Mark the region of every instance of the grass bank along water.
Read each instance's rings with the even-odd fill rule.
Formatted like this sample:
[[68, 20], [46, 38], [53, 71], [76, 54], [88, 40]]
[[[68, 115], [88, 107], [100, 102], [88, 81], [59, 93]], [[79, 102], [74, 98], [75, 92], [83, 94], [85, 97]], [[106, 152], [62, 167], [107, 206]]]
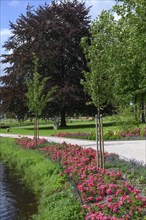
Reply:
[[33, 192], [37, 195], [38, 199], [38, 212], [31, 218], [37, 220], [77, 220], [84, 219], [82, 215], [80, 214], [81, 210], [81, 206], [75, 197], [72, 191], [71, 186], [66, 177], [60, 175], [61, 167], [57, 164], [50, 160], [49, 160], [42, 155], [38, 151], [23, 149], [15, 144], [14, 141], [15, 140], [2, 138], [0, 140], [0, 158], [10, 166], [14, 168], [22, 177], [24, 181]]
[[8, 167], [6, 163], [2, 163], [1, 159], [0, 162], [0, 220], [7, 220], [5, 219], [13, 220], [27, 220], [31, 218], [31, 216], [37, 212], [37, 199], [33, 192], [27, 188], [23, 182], [21, 176], [16, 173], [14, 169]]

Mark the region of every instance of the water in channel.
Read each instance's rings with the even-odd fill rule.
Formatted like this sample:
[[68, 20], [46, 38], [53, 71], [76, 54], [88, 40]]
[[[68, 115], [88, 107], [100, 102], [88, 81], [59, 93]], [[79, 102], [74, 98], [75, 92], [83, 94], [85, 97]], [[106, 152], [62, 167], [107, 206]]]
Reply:
[[26, 189], [25, 185], [22, 182], [21, 178], [17, 175], [3, 163], [0, 160], [0, 220], [26, 220], [30, 219], [31, 216], [37, 212], [37, 201], [34, 195], [30, 190]]

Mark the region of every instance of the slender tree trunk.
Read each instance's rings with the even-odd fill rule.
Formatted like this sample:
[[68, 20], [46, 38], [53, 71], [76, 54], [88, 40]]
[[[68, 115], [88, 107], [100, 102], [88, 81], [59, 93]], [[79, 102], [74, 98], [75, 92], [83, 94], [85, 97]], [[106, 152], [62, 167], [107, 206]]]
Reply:
[[141, 120], [144, 124], [145, 123], [145, 119], [144, 110], [144, 95], [142, 95], [141, 100], [141, 109], [142, 111], [141, 116]]
[[37, 146], [37, 117], [35, 115], [34, 122], [34, 145], [36, 149]]
[[36, 128], [35, 117], [34, 119], [34, 145], [36, 148], [36, 141], [35, 143], [36, 135]]
[[97, 164], [97, 168], [99, 168], [99, 147], [98, 143], [99, 131], [98, 117], [98, 115], [95, 116], [96, 130], [96, 156]]
[[38, 146], [38, 134], [39, 136], [38, 129], [38, 120], [37, 116], [35, 116], [34, 123], [34, 145], [36, 149]]
[[145, 122], [146, 120], [146, 95], [144, 98], [144, 112]]
[[139, 118], [138, 113], [137, 100], [137, 96], [135, 96], [134, 99], [134, 111], [135, 119], [138, 120], [138, 116]]
[[39, 118], [37, 118], [37, 139], [39, 139]]
[[60, 113], [61, 115], [61, 122], [60, 127], [66, 127], [66, 120], [65, 115], [66, 111], [65, 113], [65, 107], [63, 107]]
[[103, 168], [104, 170], [105, 166], [104, 151], [104, 147], [103, 132], [103, 122], [102, 118], [100, 114], [100, 110], [98, 107], [98, 115], [95, 116], [96, 122], [96, 147], [97, 147], [96, 151], [97, 149], [96, 154], [97, 164], [97, 168]]
[[103, 155], [102, 154], [102, 142], [101, 137], [102, 139], [101, 134], [101, 123], [100, 112], [100, 108], [98, 108], [98, 113], [99, 127], [99, 141], [100, 155], [100, 168], [102, 168]]
[[104, 149], [104, 145], [103, 132], [103, 118], [101, 118], [101, 135], [102, 149], [102, 167], [104, 170], [105, 166], [105, 160]]

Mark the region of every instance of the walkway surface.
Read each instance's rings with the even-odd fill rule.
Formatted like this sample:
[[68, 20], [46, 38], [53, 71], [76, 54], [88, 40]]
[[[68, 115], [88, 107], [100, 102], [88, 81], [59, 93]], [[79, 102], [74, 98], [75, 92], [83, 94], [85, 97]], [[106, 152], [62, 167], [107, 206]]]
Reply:
[[[135, 140], [131, 141], [105, 141], [105, 151], [110, 153], [114, 153], [118, 154], [121, 158], [130, 159], [134, 159], [138, 161], [146, 164], [146, 140]], [[46, 139], [50, 142], [61, 143], [65, 142], [69, 144], [76, 144], [87, 148], [92, 147], [90, 148], [96, 149], [96, 142], [94, 141], [83, 140], [66, 138], [61, 137], [52, 137], [40, 136], [40, 138], [44, 138]], [[0, 134], [0, 137], [6, 137], [17, 138], [24, 137], [23, 135], [7, 134]], [[27, 137], [33, 138], [32, 137], [34, 136], [27, 135]]]

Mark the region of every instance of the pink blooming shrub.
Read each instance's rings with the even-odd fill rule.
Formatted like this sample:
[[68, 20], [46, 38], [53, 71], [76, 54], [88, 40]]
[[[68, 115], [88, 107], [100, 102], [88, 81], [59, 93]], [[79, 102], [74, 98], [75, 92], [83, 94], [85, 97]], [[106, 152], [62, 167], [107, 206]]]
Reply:
[[114, 135], [117, 135], [121, 137], [135, 137], [146, 136], [146, 128], [142, 129], [138, 128], [134, 129], [130, 129], [126, 131], [123, 132], [119, 132]]
[[139, 128], [135, 129], [130, 130], [130, 129], [124, 132], [119, 132], [120, 136], [123, 137], [136, 137], [141, 135], [141, 129]]
[[[127, 182], [123, 180], [121, 172], [119, 170], [115, 170], [111, 171], [103, 169], [98, 169], [96, 165], [96, 150], [89, 148], [87, 149], [74, 145], [64, 143], [61, 145], [48, 146], [39, 149], [45, 153], [45, 155], [52, 159], [61, 163], [63, 168], [63, 173], [60, 173], [60, 175], [68, 174], [72, 179], [76, 185], [81, 197], [83, 204], [83, 211], [85, 215], [85, 220], [123, 220], [142, 219], [143, 211], [146, 207], [146, 198], [139, 195], [139, 190], [135, 188]], [[22, 141], [24, 147], [24, 143], [26, 143], [26, 149], [29, 142], [25, 141]], [[108, 155], [106, 152], [105, 159]], [[19, 140], [19, 145], [21, 142]]]
[[81, 132], [72, 133], [66, 132], [58, 132], [55, 134], [50, 136], [64, 137], [69, 138], [74, 138], [85, 139], [89, 139], [89, 138], [91, 135], [91, 133]]
[[[20, 139], [16, 139], [16, 143], [20, 145], [25, 148], [31, 149], [35, 149], [34, 139], [29, 138], [25, 137], [24, 137]], [[45, 139], [38, 139], [38, 146], [40, 147], [47, 143], [47, 140]]]
[[[134, 129], [130, 129], [126, 131], [120, 132], [107, 131], [104, 135], [104, 139], [109, 140], [115, 139], [128, 138], [138, 137], [142, 137], [146, 136], [146, 128], [142, 129], [138, 128]], [[86, 139], [95, 140], [96, 138], [95, 132], [77, 132], [73, 133], [63, 132], [59, 132], [53, 135], [50, 136], [64, 137], [69, 138], [73, 138]]]

